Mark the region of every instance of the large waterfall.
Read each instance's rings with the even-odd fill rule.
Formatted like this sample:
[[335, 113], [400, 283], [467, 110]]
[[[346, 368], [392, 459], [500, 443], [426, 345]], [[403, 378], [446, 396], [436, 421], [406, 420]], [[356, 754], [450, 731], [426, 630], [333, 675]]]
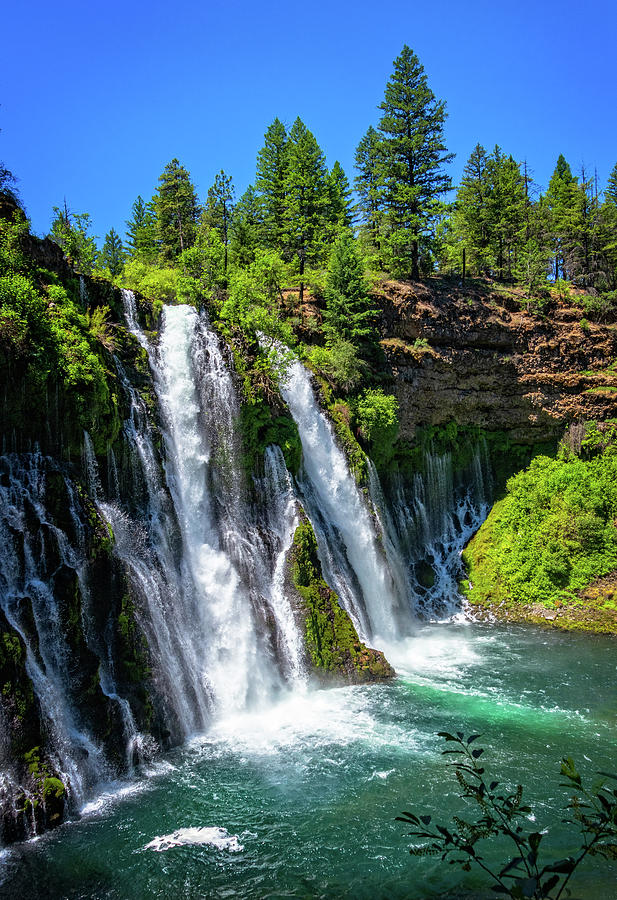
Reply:
[[[452, 611], [460, 549], [486, 511], [488, 467], [480, 447], [469, 470], [455, 477], [450, 457], [429, 454], [412, 484], [394, 475], [383, 481], [369, 463], [369, 489], [358, 487], [328, 420], [317, 402], [312, 377], [299, 361], [292, 362], [280, 388], [298, 428], [304, 459], [296, 480], [287, 469], [280, 447], [267, 447], [261, 473], [248, 476], [243, 466], [237, 391], [229, 360], [205, 313], [185, 305], [164, 307], [158, 344], [140, 327], [135, 296], [124, 290], [125, 319], [152, 374], [146, 386], [127, 361], [113, 358], [126, 412], [121, 436], [103, 459], [97, 458], [89, 434], [84, 435], [83, 470], [84, 492], [74, 471], [38, 453], [3, 456], [0, 473], [0, 622], [12, 629], [24, 651], [24, 666], [34, 691], [31, 732], [48, 748], [49, 770], [63, 780], [73, 807], [81, 805], [97, 782], [130, 771], [156, 749], [152, 734], [163, 747], [206, 730], [215, 719], [268, 704], [290, 689], [305, 691], [309, 680], [303, 629], [289, 575], [289, 553], [302, 508], [314, 527], [325, 579], [339, 596], [362, 639], [379, 649], [413, 633], [418, 613], [445, 615]], [[24, 792], [12, 763], [10, 741], [0, 736], [0, 803], [5, 808]], [[114, 623], [110, 618], [113, 590], [124, 595]], [[144, 638], [143, 649], [127, 623], [132, 615]], [[114, 585], [106, 585], [102, 558], [113, 573]], [[10, 712], [0, 701], [0, 727]], [[122, 660], [129, 642], [134, 657]], [[151, 694], [143, 695], [146, 674]]]

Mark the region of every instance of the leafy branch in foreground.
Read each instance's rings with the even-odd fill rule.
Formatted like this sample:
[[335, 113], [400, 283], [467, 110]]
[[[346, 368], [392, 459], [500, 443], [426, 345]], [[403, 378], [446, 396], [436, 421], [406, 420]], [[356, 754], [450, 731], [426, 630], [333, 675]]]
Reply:
[[[546, 863], [540, 861], [540, 845], [549, 829], [531, 831], [525, 823], [535, 821], [529, 806], [523, 804], [523, 787], [519, 784], [514, 792], [504, 790], [498, 781], [489, 778], [480, 762], [484, 749], [474, 744], [481, 735], [473, 734], [466, 738], [463, 733], [439, 732], [439, 736], [457, 749], [444, 749], [443, 754], [459, 757], [452, 762], [462, 798], [473, 800], [480, 809], [476, 820], [466, 820], [454, 815], [450, 827], [432, 822], [432, 816], [404, 812], [397, 820], [413, 826], [409, 834], [423, 842], [410, 847], [411, 856], [437, 856], [470, 872], [473, 862], [488, 874], [493, 882], [492, 891], [517, 899], [559, 900], [573, 873], [588, 854], [617, 860], [617, 787], [607, 786], [606, 779], [617, 784], [617, 775], [600, 771], [600, 779], [589, 788], [584, 785], [572, 759], [564, 756], [561, 763], [561, 774], [567, 780], [560, 785], [574, 791], [567, 804], [568, 816], [563, 822], [580, 828], [579, 848], [573, 856]], [[511, 840], [514, 850], [512, 857], [499, 868], [488, 863], [478, 847], [480, 841], [498, 836]]]

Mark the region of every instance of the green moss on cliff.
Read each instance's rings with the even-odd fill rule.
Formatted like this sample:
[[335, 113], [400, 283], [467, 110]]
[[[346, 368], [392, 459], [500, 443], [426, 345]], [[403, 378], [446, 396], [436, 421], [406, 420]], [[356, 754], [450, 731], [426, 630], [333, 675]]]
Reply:
[[341, 606], [337, 596], [323, 580], [315, 536], [310, 522], [306, 519], [296, 528], [292, 551], [292, 576], [294, 584], [303, 602], [303, 610], [305, 617], [305, 641], [312, 663], [318, 671], [342, 675], [354, 682], [373, 681], [393, 677], [394, 671], [382, 653], [366, 647], [360, 640], [349, 616]]
[[111, 370], [110, 357], [98, 319], [96, 328], [81, 303], [78, 282], [74, 275], [63, 272], [62, 276], [36, 265], [24, 250], [25, 245], [34, 241], [30, 236], [23, 212], [17, 209], [0, 218], [0, 381], [11, 385], [1, 411], [2, 431], [41, 441], [53, 424], [62, 432], [64, 448], [75, 455], [80, 451], [83, 429], [91, 432], [97, 453], [104, 453], [119, 432], [121, 425], [116, 378]]

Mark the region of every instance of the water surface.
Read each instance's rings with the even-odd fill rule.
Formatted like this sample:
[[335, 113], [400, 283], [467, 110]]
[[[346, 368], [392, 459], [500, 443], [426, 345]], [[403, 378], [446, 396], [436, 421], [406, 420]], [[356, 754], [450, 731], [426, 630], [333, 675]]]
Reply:
[[[556, 838], [565, 797], [559, 786], [559, 760], [564, 753], [573, 755], [585, 773], [616, 768], [615, 753], [617, 710], [615, 641], [610, 638], [487, 625], [427, 625], [412, 638], [386, 651], [400, 674], [393, 683], [295, 694], [258, 713], [229, 717], [159, 762], [137, 782], [111, 788], [87, 806], [81, 818], [38, 840], [15, 847], [0, 859], [0, 897], [92, 898], [307, 898], [311, 897], [412, 898], [493, 896], [482, 881], [432, 859], [411, 859], [404, 827], [394, 819], [403, 809], [430, 813], [445, 822], [463, 807], [436, 732], [442, 730], [481, 731], [490, 769], [499, 779], [522, 782], [540, 826], [549, 826], [556, 857], [575, 848]], [[617, 867], [592, 861], [574, 883], [573, 896], [606, 900], [617, 896]]]

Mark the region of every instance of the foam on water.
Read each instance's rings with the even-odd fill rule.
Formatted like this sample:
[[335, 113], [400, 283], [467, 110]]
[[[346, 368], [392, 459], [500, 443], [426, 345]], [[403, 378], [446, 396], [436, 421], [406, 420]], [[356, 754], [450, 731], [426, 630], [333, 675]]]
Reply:
[[239, 842], [238, 835], [230, 835], [226, 828], [216, 827], [185, 827], [177, 830], [170, 834], [156, 837], [146, 845], [143, 849], [161, 852], [177, 847], [189, 845], [201, 845], [210, 846], [218, 850], [224, 850], [230, 852], [241, 852], [244, 848]]

